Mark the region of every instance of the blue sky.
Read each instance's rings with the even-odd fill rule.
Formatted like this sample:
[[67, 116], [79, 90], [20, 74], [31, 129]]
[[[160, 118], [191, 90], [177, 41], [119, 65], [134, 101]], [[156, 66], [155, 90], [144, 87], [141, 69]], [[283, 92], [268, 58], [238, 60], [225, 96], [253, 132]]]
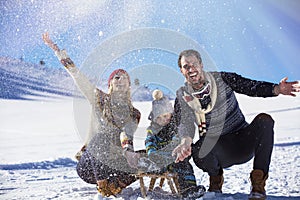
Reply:
[[[300, 9], [300, 2], [296, 0], [212, 0], [194, 0], [190, 1], [176, 0], [172, 1], [150, 0], [126, 0], [122, 1], [102, 0], [89, 0], [85, 1], [77, 0], [69, 1], [53, 0], [35, 1], [6, 0], [0, 2], [1, 15], [0, 32], [0, 56], [6, 56], [18, 59], [22, 57], [25, 61], [35, 63], [43, 59], [48, 67], [61, 67], [54, 55], [42, 42], [41, 37], [42, 32], [48, 31], [55, 42], [62, 48], [66, 48], [78, 67], [82, 67], [90, 54], [96, 48], [116, 35], [126, 32], [148, 27], [166, 29], [177, 33], [197, 42], [207, 53], [218, 71], [233, 71], [249, 78], [277, 82], [284, 76], [288, 76], [290, 80], [300, 79], [300, 61], [299, 57], [300, 49], [300, 18], [297, 13]], [[133, 66], [137, 67], [151, 64], [167, 66], [178, 72], [176, 52], [168, 52], [157, 49], [150, 52], [146, 49], [134, 50], [118, 57], [108, 66], [102, 66], [108, 69], [118, 65], [129, 70]], [[102, 64], [100, 59], [98, 66]]]

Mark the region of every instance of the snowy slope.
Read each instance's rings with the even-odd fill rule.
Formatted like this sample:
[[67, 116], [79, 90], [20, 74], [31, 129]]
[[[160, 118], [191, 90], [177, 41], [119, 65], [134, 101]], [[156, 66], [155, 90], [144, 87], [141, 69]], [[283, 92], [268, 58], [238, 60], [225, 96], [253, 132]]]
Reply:
[[79, 95], [79, 94], [71, 78], [64, 69], [60, 68], [50, 68], [40, 64], [35, 64], [23, 62], [24, 61], [5, 57], [0, 57], [0, 98], [7, 99], [37, 99], [37, 97], [46, 97], [51, 98], [62, 95], [67, 96]]
[[[0, 116], [1, 125], [0, 132], [0, 143], [1, 147], [0, 158], [0, 199], [92, 199], [96, 193], [95, 186], [83, 182], [77, 175], [75, 170], [76, 164], [74, 155], [82, 144], [76, 131], [76, 127], [73, 118], [72, 98], [61, 98], [61, 99], [37, 101], [15, 100], [0, 100], [0, 107], [1, 111]], [[250, 121], [258, 112], [266, 112], [271, 114], [276, 122], [275, 128], [276, 134], [274, 151], [270, 171], [270, 177], [267, 182], [267, 191], [270, 199], [300, 199], [300, 175], [300, 139], [299, 134], [300, 126], [298, 121], [300, 113], [299, 109], [300, 97], [292, 98], [278, 97], [271, 100], [258, 98], [256, 99], [239, 96], [241, 106]], [[215, 199], [246, 199], [250, 186], [248, 175], [251, 169], [252, 163], [250, 162], [239, 166], [235, 166], [225, 170], [224, 194]], [[135, 104], [143, 113], [140, 131], [144, 130], [148, 122], [146, 117], [151, 102], [136, 102]], [[126, 190], [123, 199], [137, 199], [140, 192], [138, 182], [134, 182], [131, 189]], [[208, 185], [207, 175], [195, 167], [196, 178], [199, 184]], [[160, 199], [165, 197], [152, 194], [153, 199]], [[141, 142], [138, 146], [142, 146], [142, 134], [136, 142]]]

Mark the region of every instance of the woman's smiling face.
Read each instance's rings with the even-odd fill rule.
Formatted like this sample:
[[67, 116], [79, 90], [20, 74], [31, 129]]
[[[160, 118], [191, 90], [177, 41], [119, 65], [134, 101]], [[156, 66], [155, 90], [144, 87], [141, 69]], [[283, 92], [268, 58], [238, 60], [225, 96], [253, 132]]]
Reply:
[[113, 89], [113, 91], [125, 92], [129, 90], [130, 86], [129, 78], [126, 74], [122, 73], [117, 73], [113, 78], [111, 82]]

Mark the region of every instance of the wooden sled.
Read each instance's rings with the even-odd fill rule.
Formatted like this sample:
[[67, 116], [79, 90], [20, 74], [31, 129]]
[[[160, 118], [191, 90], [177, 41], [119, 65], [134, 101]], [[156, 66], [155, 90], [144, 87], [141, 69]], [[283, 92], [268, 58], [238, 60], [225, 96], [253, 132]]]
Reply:
[[[152, 191], [155, 185], [156, 180], [160, 178], [159, 186], [161, 189], [163, 185], [165, 180], [167, 180], [167, 184], [168, 184], [172, 193], [173, 194], [181, 196], [180, 195], [180, 191], [177, 173], [175, 173], [165, 172], [161, 174], [151, 173], [142, 173], [134, 174], [134, 176], [135, 176], [139, 179], [140, 183], [141, 192], [144, 198], [146, 198], [147, 194], [147, 190], [144, 183], [144, 177], [146, 177], [150, 178], [150, 183], [148, 189], [148, 191]], [[175, 184], [175, 188], [174, 186]]]

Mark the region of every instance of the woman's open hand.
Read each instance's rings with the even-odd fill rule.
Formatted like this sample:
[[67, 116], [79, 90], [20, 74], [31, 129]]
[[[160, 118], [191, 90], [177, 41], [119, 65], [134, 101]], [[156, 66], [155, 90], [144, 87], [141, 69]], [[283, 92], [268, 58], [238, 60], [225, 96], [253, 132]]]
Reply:
[[60, 50], [56, 44], [50, 39], [49, 34], [47, 31], [46, 33], [42, 34], [42, 38], [45, 44], [50, 47], [53, 51], [60, 51]]

